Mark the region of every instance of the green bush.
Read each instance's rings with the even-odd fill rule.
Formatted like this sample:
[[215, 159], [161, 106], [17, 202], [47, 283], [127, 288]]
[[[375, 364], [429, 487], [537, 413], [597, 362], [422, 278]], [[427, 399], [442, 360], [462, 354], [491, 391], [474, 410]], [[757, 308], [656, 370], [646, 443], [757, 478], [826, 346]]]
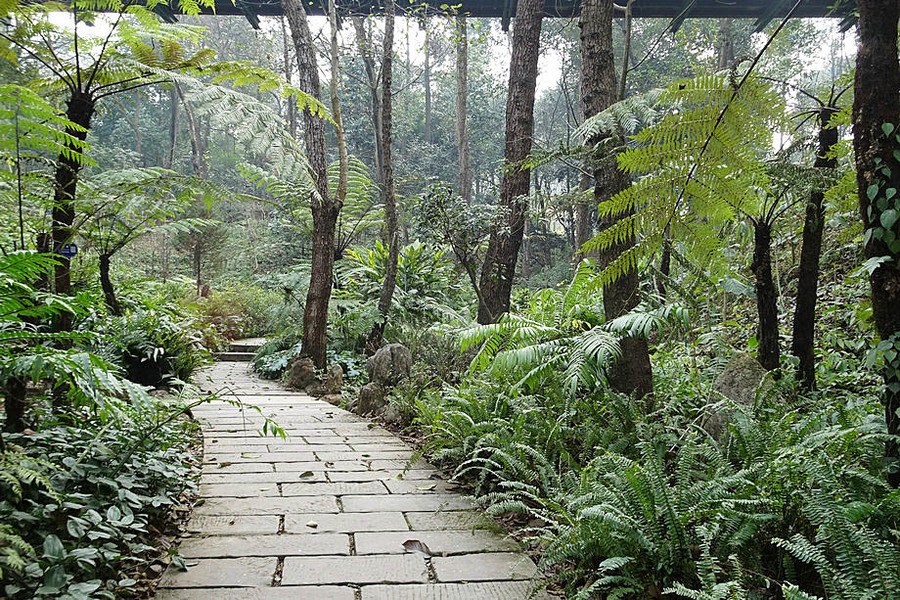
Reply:
[[180, 495], [186, 490], [196, 490], [191, 455], [185, 450], [190, 438], [187, 421], [166, 422], [174, 407], [146, 405], [125, 410], [126, 421], [105, 424], [84, 413], [71, 416], [80, 426], [51, 425], [29, 434], [7, 434], [3, 461], [15, 461], [18, 470], [0, 467], [0, 560], [5, 596], [11, 600], [38, 598], [128, 598], [136, 576], [156, 552], [150, 544], [155, 537], [154, 528], [162, 529], [167, 510], [181, 502]]
[[103, 340], [98, 346], [97, 351], [122, 367], [130, 380], [142, 385], [157, 386], [176, 380], [187, 382], [199, 368], [209, 363], [211, 356], [202, 344], [200, 332], [190, 327], [190, 322], [170, 306], [161, 305], [154, 308], [142, 308], [122, 317], [108, 317], [102, 321], [90, 319], [81, 324], [83, 328], [91, 328], [103, 336]]

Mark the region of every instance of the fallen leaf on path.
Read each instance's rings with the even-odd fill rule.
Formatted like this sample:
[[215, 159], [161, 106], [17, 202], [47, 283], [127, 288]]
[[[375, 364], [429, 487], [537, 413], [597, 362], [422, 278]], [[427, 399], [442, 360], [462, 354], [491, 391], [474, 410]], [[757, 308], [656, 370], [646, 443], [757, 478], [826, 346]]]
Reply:
[[425, 544], [419, 540], [407, 540], [402, 544], [406, 552], [423, 554], [425, 556], [432, 556], [432, 553], [426, 544]]

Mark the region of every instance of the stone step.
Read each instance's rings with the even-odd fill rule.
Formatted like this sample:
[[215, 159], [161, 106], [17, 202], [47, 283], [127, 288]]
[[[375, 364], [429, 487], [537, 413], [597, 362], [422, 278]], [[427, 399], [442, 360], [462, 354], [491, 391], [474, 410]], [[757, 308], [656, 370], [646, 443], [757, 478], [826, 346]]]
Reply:
[[262, 344], [246, 343], [242, 343], [238, 341], [230, 343], [230, 351], [234, 352], [251, 353], [255, 353], [258, 351]]
[[215, 356], [217, 361], [224, 362], [248, 362], [252, 360], [255, 354], [252, 352], [244, 352], [233, 351], [229, 352], [217, 352]]

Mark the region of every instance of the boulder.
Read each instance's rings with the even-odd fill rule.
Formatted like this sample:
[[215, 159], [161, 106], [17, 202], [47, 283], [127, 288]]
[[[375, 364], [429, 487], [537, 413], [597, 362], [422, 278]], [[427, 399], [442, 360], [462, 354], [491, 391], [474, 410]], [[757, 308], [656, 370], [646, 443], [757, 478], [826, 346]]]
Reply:
[[368, 358], [366, 365], [370, 382], [376, 383], [384, 387], [392, 387], [404, 379], [409, 378], [412, 365], [412, 357], [410, 352], [403, 344], [394, 343], [385, 346], [376, 351], [374, 355]]
[[340, 407], [342, 401], [342, 397], [340, 393], [336, 394], [329, 394], [323, 395], [320, 399], [336, 407]]
[[343, 370], [340, 364], [332, 364], [327, 369], [325, 381], [322, 383], [326, 394], [330, 395], [335, 394], [340, 394], [343, 383]]
[[393, 404], [389, 404], [385, 409], [382, 418], [385, 423], [392, 424], [399, 424], [402, 420], [402, 415], [398, 407]]
[[745, 353], [736, 353], [729, 361], [715, 382], [712, 389], [713, 395], [712, 402], [705, 407], [701, 425], [714, 439], [721, 440], [732, 415], [732, 411], [725, 407], [721, 406], [721, 399], [725, 398], [736, 404], [747, 406], [753, 405], [761, 388], [765, 391], [771, 388], [771, 379], [767, 378], [768, 372], [756, 359]]
[[286, 382], [288, 387], [295, 389], [304, 389], [316, 381], [316, 371], [312, 360], [306, 357], [292, 359], [288, 364], [286, 371]]
[[378, 383], [370, 382], [360, 388], [357, 406], [357, 412], [360, 414], [374, 414], [380, 412], [387, 403], [385, 390], [383, 386]]
[[342, 367], [338, 364], [333, 364], [328, 367], [324, 379], [314, 377], [312, 381], [305, 386], [305, 392], [309, 395], [315, 397], [330, 395], [340, 394], [342, 387], [342, 378], [343, 372]]

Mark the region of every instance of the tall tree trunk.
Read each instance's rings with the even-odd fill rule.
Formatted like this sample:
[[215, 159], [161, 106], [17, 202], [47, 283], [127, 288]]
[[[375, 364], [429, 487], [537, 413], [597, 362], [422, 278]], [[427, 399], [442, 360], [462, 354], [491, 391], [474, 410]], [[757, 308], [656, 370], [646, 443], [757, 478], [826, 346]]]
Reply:
[[[82, 166], [78, 159], [80, 149], [67, 147], [67, 151], [60, 153], [57, 158], [55, 174], [54, 201], [51, 213], [51, 232], [52, 250], [58, 262], [54, 272], [54, 286], [56, 294], [67, 295], [72, 294], [70, 259], [61, 254], [64, 245], [71, 243], [75, 213], [74, 201], [76, 197], [79, 174]], [[83, 129], [78, 130], [68, 129], [67, 133], [78, 140], [85, 141], [95, 109], [94, 100], [90, 93], [74, 90], [67, 103], [66, 117], [71, 121]], [[64, 311], [58, 314], [55, 325], [56, 331], [70, 331], [72, 324], [72, 315]]]
[[[575, 258], [576, 262], [585, 258], [581, 248], [592, 236], [591, 208], [588, 202], [584, 201], [580, 201], [575, 204], [574, 219], [574, 242]], [[591, 177], [586, 173], [581, 173], [579, 180], [579, 192], [587, 192], [591, 187]]]
[[190, 105], [187, 101], [183, 91], [180, 85], [177, 81], [173, 81], [173, 85], [177, 93], [177, 95], [184, 109], [185, 116], [188, 127], [189, 139], [191, 147], [191, 160], [194, 173], [197, 177], [202, 179], [206, 176], [207, 166], [203, 151], [203, 144], [201, 140], [196, 117]]
[[480, 282], [481, 296], [478, 309], [478, 322], [484, 324], [495, 322], [502, 314], [509, 311], [510, 297], [518, 256], [524, 233], [524, 223], [527, 210], [530, 176], [530, 170], [521, 166], [531, 152], [534, 119], [533, 115], [541, 28], [544, 6], [542, 0], [518, 0], [513, 35], [506, 117], [504, 164], [499, 205], [502, 210], [492, 225]]
[[169, 152], [167, 153], [164, 167], [171, 169], [175, 165], [177, 136], [178, 105], [179, 103], [178, 94], [174, 86], [170, 91], [170, 113], [169, 136]]
[[139, 155], [141, 167], [144, 165], [142, 146], [142, 137], [140, 123], [141, 101], [141, 91], [137, 90], [134, 94], [134, 112], [132, 121], [133, 131], [135, 138], [135, 152]]
[[[612, 20], [614, 7], [612, 0], [584, 0], [579, 23], [581, 30], [582, 99], [584, 117], [588, 118], [607, 108], [616, 101], [616, 76], [612, 43]], [[608, 381], [615, 390], [640, 397], [650, 396], [653, 390], [652, 373], [646, 339], [642, 337], [626, 337], [620, 342], [622, 356], [607, 372]], [[603, 294], [604, 313], [608, 321], [631, 311], [639, 303], [638, 272], [631, 268], [614, 282], [604, 287]], [[594, 166], [594, 200], [597, 205], [630, 185], [629, 177], [617, 169], [614, 162]], [[605, 266], [617, 256], [634, 246], [634, 238], [629, 238], [601, 253], [598, 258], [601, 266]], [[629, 217], [631, 213], [622, 213], [597, 224], [601, 230], [612, 226], [617, 220]]]
[[[793, 324], [792, 345], [792, 353], [799, 358], [797, 377], [804, 389], [811, 390], [816, 389], [815, 370], [814, 339], [819, 266], [825, 219], [824, 194], [820, 189], [810, 193], [810, 199], [806, 207], [800, 257], [797, 298]], [[832, 107], [823, 107], [819, 114], [818, 150], [814, 167], [833, 169], [837, 167], [837, 158], [828, 156], [829, 151], [838, 141], [838, 128], [828, 126], [832, 115], [837, 111]]]
[[[854, 91], [853, 126], [860, 212], [867, 235], [865, 246], [866, 258], [888, 257], [889, 261], [880, 263], [869, 276], [875, 325], [881, 340], [893, 342], [895, 352], [900, 344], [900, 253], [892, 250], [883, 238], [888, 231], [896, 238], [900, 236], [900, 220], [882, 230], [882, 239], [870, 234], [882, 225], [882, 218], [888, 205], [885, 192], [889, 188], [900, 189], [900, 163], [893, 154], [899, 149], [895, 133], [886, 137], [881, 126], [887, 123], [900, 128], [900, 67], [898, 63], [898, 21], [900, 6], [896, 0], [858, 0], [858, 47]], [[885, 384], [883, 397], [888, 434], [900, 436], [900, 353], [892, 357], [885, 356], [884, 380]], [[895, 438], [887, 442], [886, 455], [892, 464], [888, 476], [893, 486], [900, 486], [899, 449]], [[869, 192], [875, 186], [878, 191], [870, 201]], [[890, 168], [890, 175], [886, 175], [882, 167]], [[892, 208], [897, 209], [897, 195]]]
[[424, 140], [427, 145], [433, 143], [432, 95], [431, 76], [431, 48], [430, 29], [427, 14], [424, 20], [425, 46], [424, 49], [424, 70], [423, 74], [424, 94]]
[[4, 430], [8, 432], [21, 432], [24, 428], [24, 422], [23, 420], [26, 402], [26, 380], [21, 377], [13, 376], [8, 378], [5, 385], [4, 402], [4, 408], [6, 417], [4, 426]]
[[[310, 280], [304, 311], [302, 349], [303, 353], [311, 358], [317, 368], [326, 368], [328, 309], [332, 286], [336, 222], [341, 207], [330, 197], [327, 170], [324, 121], [314, 115], [308, 110], [304, 110], [305, 137], [306, 153], [319, 196], [311, 198], [311, 210], [313, 218], [313, 241]], [[314, 47], [305, 11], [298, 0], [282, 0], [283, 13], [287, 16], [298, 61], [300, 88], [318, 99], [322, 97]]]
[[[289, 85], [292, 81], [293, 65], [290, 54], [290, 43], [287, 30], [287, 24], [284, 14], [280, 18], [280, 22], [283, 41], [283, 65], [285, 78]], [[286, 119], [291, 137], [296, 137], [296, 104], [292, 98], [288, 98], [287, 101]]]
[[374, 137], [374, 153], [377, 181], [382, 185], [384, 180], [383, 171], [383, 151], [381, 114], [382, 110], [381, 103], [381, 94], [379, 84], [379, 76], [376, 70], [373, 56], [371, 39], [365, 29], [364, 22], [361, 17], [353, 15], [352, 20], [356, 33], [356, 40], [360, 55], [362, 59], [369, 86], [371, 100], [370, 101], [371, 120], [373, 125]]
[[763, 367], [770, 371], [778, 369], [780, 361], [780, 348], [778, 330], [777, 290], [773, 280], [771, 260], [771, 225], [765, 217], [760, 217], [754, 224], [754, 246], [753, 261], [749, 268], [754, 272], [758, 314], [758, 329], [757, 333], [758, 349], [758, 360]]
[[735, 59], [733, 37], [732, 33], [733, 25], [733, 18], [720, 18], [718, 21], [719, 29], [716, 46], [717, 46], [717, 70], [722, 70], [730, 68]]
[[388, 247], [388, 257], [378, 306], [380, 318], [374, 325], [366, 344], [367, 351], [372, 354], [382, 345], [383, 334], [390, 310], [397, 274], [400, 242], [398, 234], [398, 229], [392, 158], [392, 69], [395, 10], [393, 0], [387, 0], [385, 4], [385, 26], [382, 71], [382, 135], [384, 164], [383, 201], [386, 225], [385, 236]]
[[115, 294], [114, 288], [110, 276], [110, 259], [111, 257], [109, 253], [102, 253], [99, 257], [99, 271], [101, 286], [104, 296], [104, 301], [112, 314], [118, 316], [122, 315], [122, 309]]
[[465, 203], [470, 204], [472, 197], [472, 185], [471, 162], [468, 125], [467, 120], [468, 64], [467, 21], [465, 15], [458, 15], [456, 19], [456, 77], [457, 81], [456, 100], [456, 135], [459, 173], [458, 192]]

